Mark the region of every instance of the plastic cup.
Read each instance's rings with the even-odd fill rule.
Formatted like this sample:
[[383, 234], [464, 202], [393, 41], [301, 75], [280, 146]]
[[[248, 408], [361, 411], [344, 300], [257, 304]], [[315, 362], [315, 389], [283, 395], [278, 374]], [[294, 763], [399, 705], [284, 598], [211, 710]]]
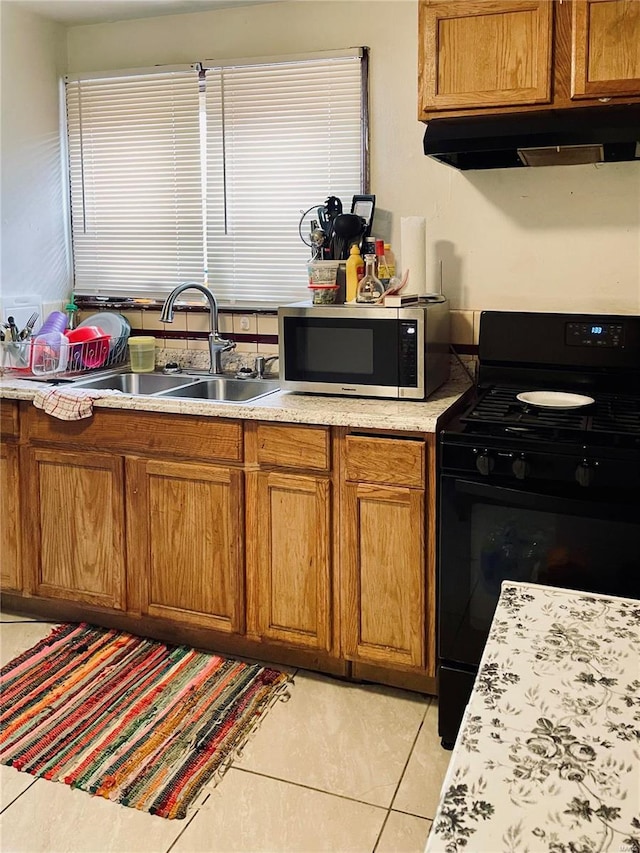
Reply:
[[152, 336], [135, 336], [128, 339], [131, 371], [135, 373], [146, 373], [153, 372], [155, 368], [155, 351], [156, 339]]

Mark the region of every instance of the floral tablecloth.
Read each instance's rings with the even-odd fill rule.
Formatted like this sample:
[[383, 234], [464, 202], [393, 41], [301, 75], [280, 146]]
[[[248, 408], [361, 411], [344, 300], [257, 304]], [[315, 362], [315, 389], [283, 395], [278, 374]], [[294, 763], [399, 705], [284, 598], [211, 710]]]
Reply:
[[504, 582], [479, 671], [452, 757], [426, 851], [482, 853], [593, 853], [603, 851], [640, 851], [640, 601], [515, 582]]

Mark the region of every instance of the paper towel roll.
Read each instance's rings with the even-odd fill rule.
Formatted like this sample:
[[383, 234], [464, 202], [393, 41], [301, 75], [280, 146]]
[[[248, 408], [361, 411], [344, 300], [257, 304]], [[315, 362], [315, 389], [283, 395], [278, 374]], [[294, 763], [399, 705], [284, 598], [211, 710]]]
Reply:
[[426, 236], [425, 221], [423, 217], [413, 216], [409, 217], [401, 217], [401, 257], [402, 273], [409, 269], [409, 276], [407, 291], [421, 295], [426, 293]]

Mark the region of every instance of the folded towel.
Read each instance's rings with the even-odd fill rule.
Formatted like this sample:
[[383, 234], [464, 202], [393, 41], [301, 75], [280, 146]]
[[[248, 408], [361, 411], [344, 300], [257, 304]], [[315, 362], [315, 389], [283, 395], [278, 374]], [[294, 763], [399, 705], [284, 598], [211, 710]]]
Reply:
[[55, 387], [56, 388], [37, 391], [33, 401], [34, 406], [41, 409], [51, 416], [63, 420], [69, 421], [82, 419], [91, 417], [93, 413], [93, 400], [122, 393], [114, 390], [105, 390]]

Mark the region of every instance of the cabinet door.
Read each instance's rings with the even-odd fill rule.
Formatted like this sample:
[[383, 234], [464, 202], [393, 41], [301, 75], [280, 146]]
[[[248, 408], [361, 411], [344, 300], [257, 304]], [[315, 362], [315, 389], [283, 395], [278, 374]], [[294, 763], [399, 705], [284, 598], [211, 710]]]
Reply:
[[631, 96], [640, 95], [640, 3], [636, 0], [573, 0], [572, 46], [572, 97], [576, 99], [598, 97]]
[[277, 472], [258, 472], [251, 475], [255, 498], [248, 507], [248, 535], [252, 538], [251, 558], [255, 565], [250, 566], [257, 595], [257, 626], [250, 626], [260, 636], [304, 648], [329, 650], [331, 642], [331, 618], [330, 595], [331, 585], [330, 484], [327, 477]]
[[551, 49], [553, 5], [549, 0], [519, 0], [508, 2], [497, 0], [450, 0], [446, 2], [421, 0], [419, 8], [419, 119], [429, 118], [429, 113], [448, 110], [514, 106], [528, 104], [549, 103], [551, 98]]
[[343, 652], [348, 659], [391, 666], [420, 667], [425, 666], [425, 595], [424, 490], [369, 484], [347, 483], [344, 487], [341, 547]]
[[3, 590], [21, 591], [20, 508], [20, 493], [18, 455], [18, 447], [4, 442], [0, 446], [0, 585]]
[[30, 548], [34, 565], [34, 593], [46, 597], [63, 598], [121, 610], [125, 605], [125, 536], [123, 458], [93, 452], [81, 453], [32, 448], [29, 452], [29, 515], [26, 535], [33, 538]]
[[140, 609], [144, 613], [182, 623], [230, 633], [244, 631], [244, 595], [243, 572], [244, 549], [243, 520], [243, 474], [241, 470], [202, 464], [129, 459], [127, 463], [128, 495], [128, 536], [133, 570], [141, 578]]

